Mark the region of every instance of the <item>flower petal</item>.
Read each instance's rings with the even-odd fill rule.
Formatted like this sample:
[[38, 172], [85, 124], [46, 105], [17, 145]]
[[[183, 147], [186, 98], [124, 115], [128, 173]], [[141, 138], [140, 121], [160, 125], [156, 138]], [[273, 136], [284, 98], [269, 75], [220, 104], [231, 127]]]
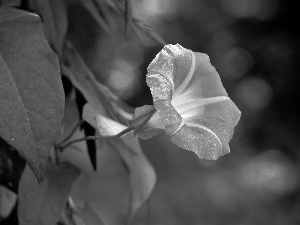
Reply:
[[219, 76], [215, 69], [210, 63], [209, 57], [205, 54], [199, 53], [192, 53], [195, 60], [195, 67], [192, 76], [188, 79], [188, 83], [186, 78], [184, 83], [175, 90], [173, 97], [172, 104], [178, 111], [182, 116], [185, 119], [201, 114], [203, 111], [203, 106], [216, 102], [221, 101], [228, 99], [228, 95], [226, 91], [223, 86]]
[[[146, 78], [147, 83], [150, 88], [153, 98], [153, 103], [159, 115], [159, 119], [162, 121], [165, 126], [165, 130], [168, 135], [172, 135], [178, 128], [181, 124], [182, 123], [182, 119], [180, 115], [171, 104], [172, 92], [172, 87], [168, 80], [163, 76], [159, 74], [151, 74], [151, 73], [147, 75], [147, 80]], [[158, 123], [150, 119], [149, 123], [151, 124], [155, 124]], [[156, 118], [154, 113], [154, 116], [151, 118]], [[159, 128], [161, 127], [156, 127]]]
[[220, 150], [222, 146], [216, 137], [216, 135], [208, 129], [200, 129], [197, 127], [189, 127], [185, 124], [176, 134], [171, 137], [171, 141], [178, 146], [185, 149], [192, 151], [197, 154], [199, 158], [210, 159], [210, 160], [214, 159], [214, 160], [221, 156], [222, 155]]
[[153, 71], [165, 77], [169, 81], [173, 88], [173, 90], [178, 88], [182, 84], [190, 70], [192, 62], [192, 51], [184, 48], [178, 44], [174, 45], [170, 44], [166, 45], [148, 66], [148, 72]]
[[[199, 117], [195, 117], [191, 119], [185, 120], [185, 124], [188, 126], [184, 131], [183, 129], [172, 137], [172, 141], [177, 145], [183, 142], [186, 149], [190, 150], [195, 152], [199, 157], [209, 159], [215, 159], [230, 152], [230, 149], [228, 143], [231, 139], [234, 132], [234, 127], [237, 123], [240, 117], [240, 112], [235, 105], [230, 99], [225, 101], [219, 102], [212, 104], [206, 106], [204, 112], [203, 116]], [[195, 137], [200, 140], [192, 139], [192, 135], [195, 135], [194, 132], [199, 133], [201, 137]], [[207, 149], [204, 153], [200, 145], [204, 145], [204, 141], [206, 146], [204, 147]], [[202, 134], [204, 136], [201, 141]]]

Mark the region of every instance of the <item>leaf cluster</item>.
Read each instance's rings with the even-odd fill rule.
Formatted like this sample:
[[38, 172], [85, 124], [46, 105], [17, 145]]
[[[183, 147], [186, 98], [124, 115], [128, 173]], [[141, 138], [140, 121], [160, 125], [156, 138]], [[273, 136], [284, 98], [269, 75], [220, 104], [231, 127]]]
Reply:
[[[83, 208], [76, 208], [69, 197], [71, 189], [83, 172], [82, 168], [78, 168], [68, 162], [63, 162], [63, 156], [64, 152], [73, 148], [73, 152], [77, 150], [86, 151], [93, 170], [97, 172], [97, 152], [103, 148], [103, 144], [107, 145], [118, 153], [129, 174], [130, 186], [130, 192], [127, 218], [133, 219], [133, 215], [148, 198], [155, 183], [155, 173], [134, 138], [126, 135], [132, 128], [128, 128], [116, 134], [109, 133], [109, 137], [103, 137], [95, 128], [95, 121], [89, 122], [83, 115], [85, 106], [89, 104], [96, 114], [100, 112], [107, 117], [125, 126], [129, 126], [120, 109], [127, 113], [132, 113], [133, 109], [120, 100], [110, 89], [98, 82], [78, 51], [68, 37], [68, 11], [70, 2], [59, 0], [30, 0], [26, 1], [0, 1], [0, 137], [26, 161], [28, 165], [22, 175], [18, 187], [9, 188], [19, 196], [18, 209], [19, 224], [55, 224], [59, 221], [68, 224], [80, 224], [76, 219], [81, 218], [85, 224], [105, 224], [87, 202]], [[101, 0], [82, 0], [81, 5], [86, 9], [99, 25], [99, 29], [103, 30], [108, 36], [118, 32], [123, 34], [125, 38], [130, 32], [139, 38], [141, 32], [161, 44], [165, 43], [159, 36], [132, 16], [132, 6], [130, 0], [119, 1]], [[123, 29], [115, 26], [123, 20]], [[71, 119], [67, 118], [70, 113], [77, 115]], [[77, 105], [69, 111], [68, 104]], [[108, 123], [106, 119], [102, 123]], [[127, 137], [120, 139], [123, 135]]]

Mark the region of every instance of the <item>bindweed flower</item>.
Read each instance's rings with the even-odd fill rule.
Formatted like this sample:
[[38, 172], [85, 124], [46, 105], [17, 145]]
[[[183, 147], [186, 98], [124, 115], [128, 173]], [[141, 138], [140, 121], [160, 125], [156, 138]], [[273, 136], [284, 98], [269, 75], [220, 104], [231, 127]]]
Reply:
[[234, 103], [232, 102], [224, 88], [217, 72], [210, 62], [209, 58], [206, 54], [196, 53], [184, 48], [178, 44], [174, 45], [169, 44], [164, 47], [150, 64], [148, 68], [148, 72], [146, 81], [152, 93], [154, 106], [156, 111], [145, 126], [157, 129], [164, 129], [166, 133], [170, 136], [173, 143], [180, 147], [195, 152], [200, 158], [209, 159], [216, 159], [230, 152], [230, 149], [228, 144], [233, 135], [234, 129], [240, 118], [241, 113]]

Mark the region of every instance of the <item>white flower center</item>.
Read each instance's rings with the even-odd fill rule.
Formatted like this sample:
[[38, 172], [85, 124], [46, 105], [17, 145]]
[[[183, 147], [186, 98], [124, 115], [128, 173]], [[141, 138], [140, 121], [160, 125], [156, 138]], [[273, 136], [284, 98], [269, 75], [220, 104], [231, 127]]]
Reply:
[[196, 99], [191, 96], [188, 92], [187, 92], [179, 96], [178, 94], [176, 98], [172, 99], [172, 104], [176, 110], [181, 116], [184, 120], [186, 120], [192, 118], [196, 116], [199, 117], [204, 114], [205, 107], [204, 106], [227, 100], [230, 100], [230, 98], [226, 96], [221, 96], [206, 98], [200, 99]]

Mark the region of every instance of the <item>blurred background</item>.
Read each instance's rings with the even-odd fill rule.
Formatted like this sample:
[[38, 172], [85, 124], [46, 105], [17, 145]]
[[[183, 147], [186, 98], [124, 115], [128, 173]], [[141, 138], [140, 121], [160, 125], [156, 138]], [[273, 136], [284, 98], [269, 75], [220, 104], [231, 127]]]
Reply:
[[[166, 43], [179, 44], [196, 52], [203, 52], [209, 55], [212, 63], [216, 68], [229, 95], [241, 111], [242, 116], [231, 142], [231, 153], [215, 161], [200, 160], [192, 153], [178, 148], [163, 134], [141, 143], [144, 151], [154, 166], [158, 177], [157, 185], [148, 204], [142, 208], [134, 224], [177, 225], [212, 225], [219, 224], [260, 225], [272, 224], [284, 225], [300, 224], [300, 164], [299, 93], [299, 46], [296, 5], [296, 1], [270, 0], [132, 0], [132, 14], [136, 19], [159, 35]], [[161, 49], [162, 45], [152, 39], [150, 35], [132, 27], [124, 38], [124, 22], [113, 16], [106, 18], [111, 30], [100, 28], [93, 18], [73, 0], [70, 5], [70, 36], [99, 80], [110, 87], [129, 104], [135, 107], [152, 103], [149, 89], [145, 83], [146, 67]]]
[[[241, 225], [295, 225], [300, 223], [300, 146], [299, 77], [300, 67], [298, 25], [296, 1], [268, 0], [132, 0], [132, 16], [143, 25], [129, 28], [128, 35], [124, 35], [124, 21], [109, 11], [109, 7], [103, 11], [108, 27], [100, 26], [79, 1], [69, 0], [69, 37], [82, 55], [85, 61], [92, 70], [99, 81], [107, 85], [126, 102], [134, 107], [152, 103], [150, 91], [145, 82], [146, 70], [147, 66], [163, 46], [159, 41], [174, 44], [178, 43], [184, 47], [194, 51], [208, 54], [212, 64], [219, 73], [224, 86], [231, 98], [242, 112], [242, 116], [230, 143], [231, 153], [215, 161], [199, 160], [195, 154], [178, 148], [163, 134], [146, 141], [141, 141], [142, 148], [157, 172], [158, 181], [150, 200], [139, 212], [133, 224], [169, 225], [216, 225], [220, 224]], [[107, 183], [103, 187], [114, 191], [123, 187]], [[143, 32], [149, 29], [158, 34]]]

